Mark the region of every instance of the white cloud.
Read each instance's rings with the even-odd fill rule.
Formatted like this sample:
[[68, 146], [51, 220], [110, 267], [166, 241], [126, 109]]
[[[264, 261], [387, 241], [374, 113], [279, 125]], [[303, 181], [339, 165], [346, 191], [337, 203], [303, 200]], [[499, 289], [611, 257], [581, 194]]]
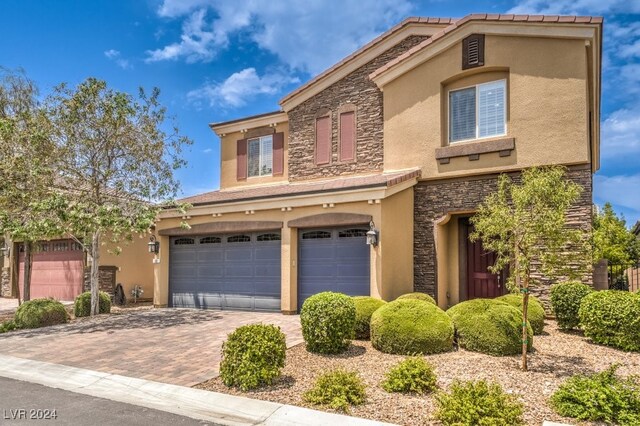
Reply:
[[211, 148], [207, 148], [202, 151], [205, 154], [209, 154], [213, 152], [213, 149]]
[[630, 175], [622, 175], [612, 176], [596, 175], [594, 178], [594, 190], [597, 200], [603, 202], [608, 201], [615, 205], [624, 207], [634, 212], [636, 216], [631, 219], [635, 221], [640, 214], [640, 197], [638, 196], [640, 185], [640, 174], [634, 174]]
[[[636, 105], [634, 109], [621, 109], [612, 113], [603, 121], [601, 129], [602, 153], [602, 158], [612, 158], [616, 157], [623, 158], [629, 158], [634, 155], [640, 155], [640, 105]], [[640, 195], [640, 187], [638, 187], [638, 192]]]
[[294, 70], [317, 74], [353, 51], [406, 16], [412, 8], [408, 0], [380, 0], [373, 2], [363, 2], [359, 0], [342, 0], [339, 5], [323, 0], [285, 0], [267, 3], [256, 0], [235, 2], [216, 0], [165, 0], [157, 11], [160, 16], [185, 20], [180, 41], [149, 52], [148, 61], [154, 61], [183, 58], [189, 61], [211, 61], [218, 50], [227, 46], [230, 36], [244, 33], [261, 48], [275, 54], [285, 64]]
[[128, 60], [123, 58], [122, 58], [121, 54], [118, 50], [112, 49], [111, 49], [104, 52], [105, 57], [114, 62], [121, 68], [123, 69], [127, 69], [132, 68], [132, 66]]
[[520, 14], [555, 14], [574, 15], [585, 14], [589, 15], [611, 13], [640, 13], [640, 1], [636, 0], [524, 0], [507, 12], [509, 13]]
[[272, 95], [278, 93], [285, 85], [300, 82], [295, 78], [289, 77], [282, 73], [277, 72], [267, 73], [261, 76], [257, 73], [255, 68], [247, 68], [229, 76], [226, 80], [220, 83], [216, 82], [203, 84], [200, 88], [190, 91], [187, 95], [188, 100], [195, 103], [206, 102], [211, 106], [234, 107], [240, 107], [245, 105], [250, 100], [260, 95]]

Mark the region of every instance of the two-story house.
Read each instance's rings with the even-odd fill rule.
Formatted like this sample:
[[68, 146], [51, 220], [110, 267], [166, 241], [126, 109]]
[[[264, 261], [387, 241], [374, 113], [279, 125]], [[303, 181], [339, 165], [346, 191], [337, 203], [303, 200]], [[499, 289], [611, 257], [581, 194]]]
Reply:
[[[591, 229], [592, 175], [599, 167], [599, 128], [602, 19], [596, 17], [504, 15], [477, 15], [458, 19], [409, 18], [284, 97], [279, 111], [210, 125], [221, 141], [221, 189], [182, 200], [193, 204], [187, 215], [171, 210], [163, 212], [156, 229], [161, 248], [155, 263], [155, 304], [161, 306], [298, 311], [306, 297], [321, 291], [337, 291], [353, 295], [369, 295], [389, 300], [409, 291], [429, 292], [442, 308], [470, 298], [496, 296], [505, 292], [503, 279], [487, 271], [493, 257], [477, 242], [469, 242], [469, 218], [487, 195], [496, 189], [497, 175], [508, 172], [517, 179], [519, 171], [532, 166], [558, 164], [568, 166], [568, 177], [584, 188], [581, 200], [571, 208], [570, 222]], [[191, 227], [179, 226], [185, 220]]]

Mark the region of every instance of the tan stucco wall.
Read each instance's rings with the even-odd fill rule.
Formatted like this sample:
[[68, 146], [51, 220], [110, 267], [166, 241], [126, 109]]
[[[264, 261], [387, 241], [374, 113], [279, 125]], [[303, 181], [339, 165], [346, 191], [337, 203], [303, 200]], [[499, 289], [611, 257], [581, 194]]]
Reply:
[[438, 268], [437, 283], [438, 306], [445, 310], [461, 301], [460, 294], [460, 268], [459, 253], [460, 249], [459, 232], [459, 215], [447, 215], [438, 222], [434, 228], [436, 236], [437, 270]]
[[[380, 229], [381, 243], [376, 247], [371, 247], [370, 266], [371, 277], [370, 286], [370, 296], [390, 300], [401, 294], [412, 291], [413, 285], [413, 259], [412, 255], [413, 221], [413, 192], [411, 188], [377, 203], [370, 203], [366, 201], [349, 202], [337, 204], [332, 208], [324, 208], [320, 196], [318, 204], [294, 208], [290, 211], [281, 211], [280, 209], [256, 210], [254, 214], [248, 215], [244, 211], [233, 213], [225, 213], [223, 217], [214, 218], [210, 215], [193, 216], [187, 220], [190, 226], [215, 221], [281, 221], [285, 224], [282, 229], [281, 268], [281, 310], [289, 312], [298, 310], [297, 301], [298, 230], [287, 226], [288, 221], [307, 216], [325, 213], [350, 213], [371, 215], [376, 226]], [[160, 236], [160, 244], [159, 263], [154, 265], [154, 304], [158, 306], [168, 305], [169, 249], [169, 237]], [[156, 231], [180, 226], [182, 220], [178, 218], [163, 219], [157, 223]], [[384, 262], [382, 256], [385, 251]]]
[[[132, 300], [131, 291], [136, 284], [142, 286], [144, 292], [140, 298], [152, 300], [154, 287], [153, 272], [153, 255], [148, 252], [147, 242], [149, 242], [148, 235], [137, 236], [136, 234], [131, 242], [124, 241], [117, 244], [108, 243], [102, 246], [100, 262], [100, 266], [114, 266], [118, 267], [116, 274], [116, 284], [120, 282], [123, 286], [127, 300]], [[120, 255], [114, 252], [115, 247], [121, 247]]]
[[[587, 80], [587, 59], [584, 40], [487, 36], [485, 43], [485, 66], [465, 71], [461, 71], [461, 42], [384, 86], [384, 147], [385, 171], [417, 167], [422, 167], [422, 177], [426, 179], [510, 170], [545, 164], [576, 164], [589, 162]], [[499, 157], [498, 153], [481, 154], [478, 161], [469, 161], [468, 157], [452, 158], [449, 164], [440, 165], [435, 158], [435, 150], [446, 144], [446, 100], [448, 87], [462, 87], [486, 80], [485, 72], [493, 72], [496, 78], [507, 78], [507, 136], [515, 138], [515, 150], [509, 157]]]
[[238, 132], [229, 133], [221, 137], [221, 156], [220, 179], [220, 185], [221, 189], [272, 183], [287, 181], [288, 177], [287, 171], [288, 169], [288, 145], [289, 141], [288, 122], [276, 124], [276, 133], [280, 132], [284, 132], [284, 175], [276, 176], [252, 177], [245, 180], [237, 181], [237, 164], [236, 160], [237, 154], [237, 141], [246, 137], [244, 133]]

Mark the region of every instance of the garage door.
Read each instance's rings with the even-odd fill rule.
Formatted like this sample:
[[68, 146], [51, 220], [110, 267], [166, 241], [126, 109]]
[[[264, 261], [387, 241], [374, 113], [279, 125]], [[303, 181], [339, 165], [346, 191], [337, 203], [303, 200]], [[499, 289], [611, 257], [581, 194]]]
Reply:
[[169, 305], [173, 307], [276, 311], [281, 310], [280, 299], [281, 253], [280, 232], [271, 232], [175, 237], [171, 238], [169, 293]]
[[[71, 301], [83, 291], [83, 252], [80, 245], [71, 240], [57, 240], [55, 241], [42, 242], [35, 244], [33, 256], [30, 295], [31, 299], [51, 297], [58, 300]], [[21, 288], [21, 295], [24, 295], [24, 247], [20, 245], [19, 268], [19, 280]]]
[[299, 230], [299, 261], [298, 284], [298, 308], [311, 295], [325, 291], [339, 292], [350, 295], [370, 295], [370, 249], [366, 242], [367, 227], [353, 227], [340, 229], [323, 229]]

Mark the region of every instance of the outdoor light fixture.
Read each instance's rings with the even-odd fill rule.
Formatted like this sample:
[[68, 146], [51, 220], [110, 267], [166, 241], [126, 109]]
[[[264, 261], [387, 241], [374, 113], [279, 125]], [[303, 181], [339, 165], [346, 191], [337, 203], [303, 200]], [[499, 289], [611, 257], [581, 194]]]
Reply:
[[379, 241], [379, 232], [375, 227], [374, 221], [370, 221], [370, 229], [366, 234], [366, 242], [368, 245], [377, 246]]
[[153, 254], [157, 254], [159, 253], [160, 243], [161, 242], [157, 241], [155, 235], [151, 235], [150, 240], [148, 244], [148, 252]]

